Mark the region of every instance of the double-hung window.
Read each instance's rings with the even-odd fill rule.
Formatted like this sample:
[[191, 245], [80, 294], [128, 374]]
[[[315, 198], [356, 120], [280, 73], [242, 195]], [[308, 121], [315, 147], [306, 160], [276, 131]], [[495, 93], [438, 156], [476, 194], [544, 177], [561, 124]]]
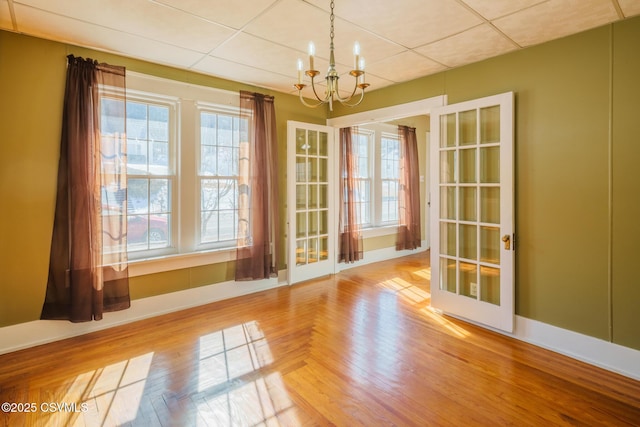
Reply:
[[393, 127], [379, 125], [359, 126], [354, 138], [357, 153], [358, 169], [357, 181], [358, 187], [356, 202], [359, 209], [360, 225], [364, 228], [372, 228], [396, 225], [398, 221], [399, 167], [399, 139], [397, 133], [392, 133]]
[[[246, 148], [248, 121], [240, 118], [239, 94], [132, 73], [127, 73], [126, 138], [121, 144], [120, 155], [127, 159], [126, 210], [124, 206], [124, 191], [110, 188], [103, 188], [102, 200], [121, 200], [120, 204], [108, 203], [109, 209], [103, 209], [103, 216], [127, 217], [127, 251], [130, 260], [143, 260], [141, 270], [145, 273], [199, 265], [232, 259], [237, 242], [241, 194], [239, 179], [242, 150]], [[112, 117], [110, 103], [123, 102], [114, 96], [107, 96], [101, 100], [103, 134], [125, 134], [122, 117]]]
[[239, 166], [241, 153], [240, 141], [247, 141], [247, 120], [239, 118], [239, 113], [209, 106], [200, 108], [199, 112], [200, 132], [199, 138], [200, 152], [198, 180], [199, 186], [200, 206], [199, 243], [201, 247], [235, 247], [237, 242], [239, 214]]
[[173, 151], [174, 141], [175, 106], [171, 103], [163, 102], [146, 97], [129, 94], [126, 107], [127, 123], [127, 251], [134, 256], [138, 253], [143, 253], [147, 256], [166, 252], [173, 245], [172, 236], [174, 211], [173, 206], [174, 191], [176, 179]]
[[355, 180], [357, 184], [355, 203], [357, 207], [361, 227], [367, 227], [372, 225], [372, 171], [372, 149], [373, 133], [368, 131], [358, 129], [357, 133], [354, 136], [354, 143], [357, 156], [357, 172]]
[[380, 138], [380, 166], [379, 170], [380, 200], [380, 224], [388, 224], [397, 223], [399, 212], [398, 200], [399, 188], [399, 140], [397, 135], [383, 133]]

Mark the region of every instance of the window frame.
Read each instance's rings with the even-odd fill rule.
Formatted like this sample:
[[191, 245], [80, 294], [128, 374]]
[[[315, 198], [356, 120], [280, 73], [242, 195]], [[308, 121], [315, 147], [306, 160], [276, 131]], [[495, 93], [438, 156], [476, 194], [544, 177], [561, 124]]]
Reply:
[[175, 122], [169, 125], [175, 136], [175, 142], [173, 146], [175, 179], [172, 197], [172, 207], [173, 217], [171, 250], [145, 251], [145, 255], [133, 256], [129, 252], [129, 273], [131, 277], [231, 261], [235, 260], [237, 246], [217, 248], [198, 245], [199, 209], [200, 202], [197, 183], [199, 163], [199, 105], [213, 106], [218, 109], [239, 113], [240, 93], [208, 87], [127, 71], [127, 97], [133, 100], [143, 96], [158, 102], [175, 102]]
[[[179, 241], [178, 228], [180, 194], [179, 183], [179, 175], [177, 166], [178, 160], [178, 119], [180, 115], [180, 109], [179, 98], [127, 88], [127, 103], [134, 102], [150, 105], [156, 105], [168, 108], [169, 115], [168, 128], [168, 153], [169, 157], [168, 166], [168, 174], [159, 175], [149, 174], [127, 174], [127, 182], [129, 182], [130, 176], [134, 179], [170, 179], [169, 192], [170, 200], [169, 245], [162, 248], [152, 248], [144, 250], [127, 251], [129, 261], [161, 257], [178, 253], [177, 241]], [[129, 141], [129, 135], [126, 140]]]
[[380, 124], [358, 125], [357, 130], [358, 135], [368, 135], [370, 139], [368, 147], [369, 173], [368, 181], [370, 182], [369, 221], [361, 223], [361, 227], [366, 237], [372, 237], [395, 233], [400, 220], [382, 221], [382, 139], [382, 137], [398, 140], [397, 127], [390, 125]]
[[[203, 242], [202, 229], [202, 206], [201, 202], [202, 190], [202, 181], [208, 179], [218, 180], [231, 179], [235, 179], [236, 183], [236, 192], [239, 192], [240, 170], [239, 164], [242, 140], [242, 130], [241, 122], [243, 119], [239, 108], [234, 108], [217, 104], [202, 102], [197, 102], [196, 105], [197, 112], [196, 117], [196, 163], [197, 165], [196, 172], [198, 203], [198, 212], [196, 220], [197, 225], [196, 240], [196, 247], [197, 251], [215, 249], [223, 249], [233, 250], [237, 249], [238, 237], [238, 227], [239, 211], [240, 207], [236, 199], [235, 213], [235, 218], [236, 224], [234, 224], [235, 236], [232, 238], [220, 241], [210, 242]], [[201, 169], [202, 163], [202, 132], [202, 113], [231, 116], [233, 121], [238, 118], [238, 165], [236, 165], [236, 175], [207, 175], [203, 174]]]
[[[376, 139], [376, 144], [378, 148], [376, 159], [380, 162], [380, 166], [376, 170], [378, 173], [376, 177], [376, 193], [378, 196], [379, 203], [375, 205], [376, 211], [375, 218], [378, 227], [391, 226], [398, 226], [399, 222], [399, 210], [396, 208], [396, 216], [395, 220], [387, 220], [383, 219], [384, 214], [383, 209], [384, 200], [383, 199], [383, 183], [386, 181], [392, 181], [396, 183], [396, 207], [398, 207], [399, 200], [400, 170], [400, 154], [399, 156], [400, 145], [399, 136], [397, 132], [395, 134], [387, 131], [378, 131], [379, 136]], [[396, 141], [398, 148], [397, 169], [396, 178], [383, 178], [382, 151], [383, 139]]]

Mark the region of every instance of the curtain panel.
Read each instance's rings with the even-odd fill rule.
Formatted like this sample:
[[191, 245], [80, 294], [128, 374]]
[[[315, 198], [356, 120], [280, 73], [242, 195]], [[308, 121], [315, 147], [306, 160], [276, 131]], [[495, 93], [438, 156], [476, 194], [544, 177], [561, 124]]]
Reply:
[[247, 138], [240, 145], [239, 186], [239, 221], [238, 244], [235, 277], [236, 281], [262, 279], [277, 276], [279, 245], [279, 206], [277, 172], [277, 139], [274, 97], [257, 93], [241, 91], [240, 96], [241, 121], [248, 121], [247, 131], [241, 134]]
[[356, 146], [353, 141], [354, 135], [357, 135], [357, 129], [350, 127], [340, 129], [340, 156], [339, 160], [340, 178], [341, 185], [339, 193], [340, 197], [339, 234], [339, 262], [351, 263], [359, 260], [363, 258], [363, 240], [360, 228], [360, 218], [358, 192], [358, 159], [356, 150]]
[[416, 129], [411, 127], [401, 125], [398, 127], [400, 146], [400, 168], [399, 203], [399, 223], [396, 244], [396, 250], [402, 250], [407, 249], [412, 250], [421, 246], [420, 192], [419, 167], [419, 160], [416, 135]]
[[[126, 118], [125, 69], [69, 55], [64, 101], [55, 213], [51, 247], [48, 281], [41, 319], [57, 319], [81, 322], [102, 319], [104, 312], [126, 309], [130, 306], [126, 244]], [[105, 132], [101, 132], [101, 114], [107, 123], [102, 123]]]

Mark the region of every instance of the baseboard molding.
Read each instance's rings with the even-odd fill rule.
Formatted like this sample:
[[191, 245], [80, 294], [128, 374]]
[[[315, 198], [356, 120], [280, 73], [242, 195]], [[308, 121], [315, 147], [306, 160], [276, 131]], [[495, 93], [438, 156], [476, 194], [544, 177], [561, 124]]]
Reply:
[[286, 285], [287, 283], [275, 278], [256, 281], [239, 282], [229, 281], [131, 301], [131, 309], [109, 313], [105, 313], [101, 321], [81, 323], [74, 323], [63, 321], [37, 320], [0, 328], [0, 335], [2, 339], [0, 345], [0, 354], [3, 354], [47, 343], [106, 329], [144, 319], [222, 300], [237, 297]]
[[[0, 346], [0, 354], [3, 354], [128, 323], [209, 303], [275, 288], [285, 285], [286, 272], [281, 272], [280, 279], [273, 279], [239, 283], [230, 281], [132, 301], [132, 307], [128, 310], [105, 314], [102, 321], [76, 324], [64, 321], [55, 321], [39, 320], [0, 328], [2, 339]], [[520, 340], [640, 381], [640, 351], [516, 315], [514, 334], [505, 334]], [[414, 253], [420, 251], [390, 251], [383, 249], [367, 252], [366, 258], [360, 261], [358, 265], [363, 265], [397, 256], [403, 256], [403, 252]], [[355, 265], [347, 265], [342, 269], [349, 268]]]
[[515, 338], [607, 370], [635, 379], [640, 381], [640, 351], [613, 343], [520, 316], [516, 315], [514, 333], [509, 335]]
[[425, 240], [422, 240], [421, 247], [414, 250], [403, 250], [399, 251], [394, 248], [396, 247], [391, 247], [368, 251], [364, 252], [364, 256], [361, 260], [351, 263], [339, 263], [338, 266], [339, 271], [346, 270], [352, 268], [396, 258], [427, 251], [429, 249]]

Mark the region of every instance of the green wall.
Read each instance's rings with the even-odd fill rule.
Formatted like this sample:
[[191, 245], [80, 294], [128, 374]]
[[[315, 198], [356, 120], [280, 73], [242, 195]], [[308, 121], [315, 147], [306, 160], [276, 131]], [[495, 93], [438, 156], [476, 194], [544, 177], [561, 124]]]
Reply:
[[640, 280], [637, 272], [640, 236], [640, 170], [638, 166], [640, 158], [640, 18], [623, 22], [613, 27], [612, 98], [611, 110], [612, 126], [611, 168], [612, 232], [612, 261], [611, 265], [612, 287], [612, 309], [613, 341], [624, 346], [640, 348]]
[[[637, 45], [640, 38], [640, 18], [635, 18], [410, 82], [370, 92], [360, 106], [350, 110], [336, 106], [333, 117], [446, 94], [450, 103], [511, 91], [516, 92], [516, 314], [640, 350], [640, 309], [640, 284], [634, 273], [640, 229], [634, 220], [640, 217], [640, 168], [636, 166], [640, 153], [640, 120], [638, 104], [640, 100], [640, 62]], [[66, 54], [71, 53], [125, 66], [130, 70], [233, 90], [244, 87], [236, 83], [0, 31], [0, 200], [10, 209], [0, 209], [0, 281], [0, 327], [37, 319], [46, 283], [49, 242], [53, 217], [58, 144]], [[222, 264], [134, 278], [131, 291], [135, 298], [211, 283], [211, 277], [229, 278], [230, 265]], [[281, 163], [285, 164], [286, 119], [322, 123], [327, 111], [302, 109], [294, 97], [276, 93]], [[386, 246], [388, 242], [383, 238], [370, 242], [372, 247]], [[281, 171], [281, 194], [286, 194], [286, 180]]]
[[[640, 18], [634, 18], [593, 30], [371, 93], [357, 111], [378, 108], [444, 94], [453, 103], [509, 91], [515, 91], [516, 151], [516, 311], [518, 315], [640, 350], [640, 281], [634, 273], [637, 255], [636, 242], [640, 240], [640, 170], [637, 166], [640, 155], [640, 59], [638, 44], [640, 40]], [[335, 108], [334, 115], [353, 114], [353, 110]]]
[[[274, 95], [276, 99], [276, 112], [279, 149], [279, 183], [281, 218], [281, 231], [286, 229], [285, 201], [286, 189], [286, 153], [287, 119], [324, 125], [327, 113], [321, 109], [309, 109], [302, 106], [297, 97], [190, 72], [78, 47], [0, 31], [0, 197], [2, 209], [0, 209], [0, 327], [39, 319], [47, 283], [49, 252], [55, 202], [55, 193], [66, 67], [66, 55], [72, 54], [126, 67], [128, 70], [180, 81], [234, 91], [251, 90]], [[136, 299], [230, 280], [233, 276], [233, 263], [221, 263], [131, 278], [131, 297]], [[285, 234], [281, 238], [281, 269], [285, 266], [284, 252]]]

